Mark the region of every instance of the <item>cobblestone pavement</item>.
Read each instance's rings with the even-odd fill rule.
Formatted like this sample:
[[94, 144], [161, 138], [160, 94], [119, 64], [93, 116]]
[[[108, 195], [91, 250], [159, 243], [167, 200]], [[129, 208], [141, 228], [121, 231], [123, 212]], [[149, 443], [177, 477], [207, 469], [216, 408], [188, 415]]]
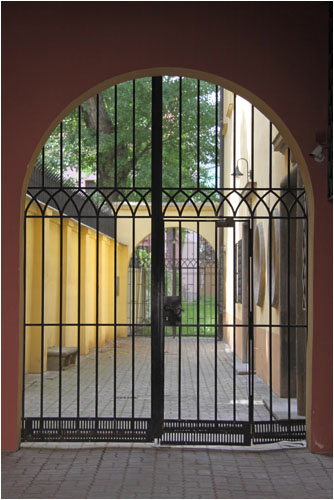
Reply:
[[[107, 344], [99, 349], [98, 362], [98, 412], [100, 417], [113, 417], [116, 406], [116, 417], [132, 417], [132, 393], [134, 397], [134, 417], [150, 417], [151, 379], [150, 367], [151, 363], [150, 339], [146, 337], [135, 337], [135, 348], [133, 352], [131, 338], [117, 338], [116, 363], [116, 399], [114, 389], [114, 344]], [[165, 342], [165, 418], [178, 418], [178, 392], [180, 386], [181, 418], [197, 418], [197, 339], [193, 337], [182, 338], [181, 347], [178, 338], [166, 337]], [[247, 364], [243, 364], [226, 343], [217, 342], [217, 410], [218, 420], [248, 420], [248, 387]], [[80, 396], [79, 413], [81, 417], [95, 417], [95, 398], [96, 392], [95, 381], [96, 355], [95, 349], [85, 356], [80, 356], [80, 375], [78, 388], [77, 365], [62, 372], [61, 395], [61, 403], [62, 417], [77, 417], [77, 396]], [[200, 338], [199, 347], [199, 419], [214, 419], [215, 405], [215, 343], [213, 338]], [[58, 416], [59, 394], [59, 373], [50, 371], [43, 374], [43, 416]], [[41, 378], [40, 374], [27, 374], [25, 381], [25, 416], [40, 416]], [[260, 377], [254, 376], [254, 418], [260, 420], [267, 419], [269, 414], [263, 401], [269, 400], [269, 389]], [[288, 415], [288, 406], [287, 399], [276, 397], [273, 392], [273, 412], [285, 419]], [[291, 416], [294, 417], [295, 401], [292, 399]], [[132, 377], [132, 357], [134, 361], [134, 372]], [[179, 367], [181, 372], [181, 378], [179, 383]], [[179, 366], [179, 352], [181, 361]]]
[[2, 491], [1, 498], [110, 498], [203, 498], [207, 499], [216, 498], [318, 498], [332, 498], [332, 457], [312, 454], [299, 444], [283, 443], [258, 448], [252, 447], [246, 450], [235, 447], [214, 448], [178, 447], [165, 447], [152, 445], [80, 444], [35, 444], [25, 444], [18, 452], [6, 452], [2, 454]]

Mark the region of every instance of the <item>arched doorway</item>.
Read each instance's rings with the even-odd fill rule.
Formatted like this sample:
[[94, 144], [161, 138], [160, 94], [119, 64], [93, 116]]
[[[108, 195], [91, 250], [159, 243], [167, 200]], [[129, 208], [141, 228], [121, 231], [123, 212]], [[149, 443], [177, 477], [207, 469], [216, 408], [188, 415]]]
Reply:
[[[180, 323], [182, 327], [182, 336], [196, 336], [197, 323], [199, 324], [201, 336], [215, 336], [215, 306], [214, 302], [216, 281], [215, 268], [215, 248], [201, 235], [190, 229], [174, 227], [165, 228], [164, 241], [164, 270], [164, 296], [179, 296], [182, 311]], [[151, 273], [152, 251], [152, 235], [150, 234], [136, 246], [135, 251], [130, 260], [128, 274], [128, 322], [129, 324], [133, 313], [136, 319], [132, 323], [138, 325], [136, 335], [150, 336], [150, 329], [144, 326], [151, 323]], [[165, 337], [176, 336], [176, 326], [165, 326]], [[196, 313], [198, 296], [201, 297], [199, 320], [198, 322]], [[131, 296], [134, 290], [135, 297]], [[135, 281], [136, 286], [132, 287]]]
[[[298, 372], [297, 349], [305, 351], [307, 265], [297, 268], [298, 261], [307, 262], [305, 190], [289, 149], [273, 124], [245, 100], [206, 82], [178, 77], [155, 77], [123, 83], [91, 98], [61, 123], [42, 151], [28, 193], [25, 228], [25, 367], [40, 365], [38, 378], [25, 375], [23, 401], [24, 415], [22, 437], [27, 440], [159, 440], [163, 443], [241, 444], [305, 438], [305, 421], [295, 408], [298, 379], [301, 387], [298, 400], [303, 401], [305, 367]], [[136, 320], [124, 318], [124, 264], [127, 258], [126, 240], [129, 236], [133, 253], [140, 218], [150, 222], [153, 237], [151, 270], [152, 284], [149, 342], [150, 371], [139, 365], [136, 336], [132, 332], [129, 364], [123, 360], [124, 373], [119, 372], [119, 348], [129, 329], [135, 332]], [[187, 404], [182, 387], [184, 376], [182, 369], [183, 326], [180, 317], [182, 306], [182, 271], [171, 295], [165, 285], [164, 252], [167, 224], [177, 226], [179, 242], [186, 223], [195, 227], [197, 253], [195, 257], [196, 299], [193, 324], [184, 327], [194, 329], [193, 365], [184, 383], [194, 384], [189, 413], [182, 411]], [[203, 373], [203, 343], [200, 330], [212, 330], [212, 324], [201, 324], [201, 297], [198, 259], [203, 225], [214, 234], [214, 329], [208, 363]], [[171, 327], [177, 344], [178, 378], [172, 394], [166, 394], [165, 334]], [[26, 401], [30, 386], [37, 387], [39, 405], [27, 413]], [[108, 373], [101, 370], [105, 346], [112, 344]], [[94, 364], [94, 371], [83, 378], [81, 354]], [[166, 415], [167, 395], [178, 401], [173, 415]], [[46, 389], [48, 379], [56, 387], [49, 402]], [[227, 390], [218, 373], [227, 367], [228, 375]], [[130, 296], [135, 304], [135, 277], [130, 285]], [[71, 391], [75, 396], [75, 405], [68, 404], [66, 397]], [[95, 394], [86, 407], [82, 403], [91, 390]], [[221, 357], [220, 347], [231, 354], [230, 359]], [[34, 295], [26, 293], [29, 285]], [[57, 370], [51, 369], [54, 358]], [[36, 264], [40, 274], [32, 270]]]

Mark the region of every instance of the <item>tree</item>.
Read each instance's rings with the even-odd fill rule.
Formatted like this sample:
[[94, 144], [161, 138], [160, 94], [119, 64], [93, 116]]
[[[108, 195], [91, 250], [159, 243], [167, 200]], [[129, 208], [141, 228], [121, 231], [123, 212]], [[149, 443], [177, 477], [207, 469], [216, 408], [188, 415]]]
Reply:
[[[44, 148], [44, 157], [45, 167], [68, 178], [73, 185], [78, 185], [79, 177], [96, 176], [97, 170], [99, 187], [109, 194], [111, 188], [151, 187], [151, 135], [152, 131], [151, 118], [151, 78], [143, 78], [135, 81], [130, 81], [109, 88], [99, 94], [90, 98], [66, 117], [50, 136]], [[180, 179], [182, 187], [196, 187], [199, 179], [201, 186], [213, 186], [216, 157], [220, 155], [216, 148], [216, 87], [209, 83], [192, 79], [175, 77], [163, 77], [163, 187], [177, 187]], [[180, 121], [180, 84], [182, 92], [181, 119]], [[113, 192], [112, 199], [117, 199], [118, 193]], [[42, 162], [42, 154], [37, 162]], [[200, 95], [198, 108], [198, 90]], [[135, 193], [131, 199], [136, 199]]]

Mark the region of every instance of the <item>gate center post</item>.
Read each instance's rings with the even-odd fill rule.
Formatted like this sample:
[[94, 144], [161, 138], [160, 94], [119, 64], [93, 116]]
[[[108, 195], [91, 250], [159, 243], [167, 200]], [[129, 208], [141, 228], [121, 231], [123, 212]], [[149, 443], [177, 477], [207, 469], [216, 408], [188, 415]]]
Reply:
[[152, 439], [156, 438], [160, 438], [163, 430], [164, 408], [164, 334], [163, 319], [164, 253], [164, 229], [162, 211], [162, 77], [153, 77], [152, 80], [152, 269], [152, 289], [151, 350], [151, 395]]

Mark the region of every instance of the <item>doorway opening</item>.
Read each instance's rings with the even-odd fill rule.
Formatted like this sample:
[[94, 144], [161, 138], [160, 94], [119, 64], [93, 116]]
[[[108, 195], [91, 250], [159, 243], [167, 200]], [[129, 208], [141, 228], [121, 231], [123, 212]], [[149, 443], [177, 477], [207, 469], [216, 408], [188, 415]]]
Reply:
[[307, 328], [307, 212], [306, 195], [299, 169], [281, 134], [269, 120], [245, 99], [211, 83], [178, 76], [143, 78], [116, 85], [88, 99], [62, 121], [45, 144], [36, 163], [27, 191], [24, 230], [24, 361], [22, 439], [28, 441], [150, 441], [157, 439], [164, 444], [246, 444], [305, 439], [305, 388]]

